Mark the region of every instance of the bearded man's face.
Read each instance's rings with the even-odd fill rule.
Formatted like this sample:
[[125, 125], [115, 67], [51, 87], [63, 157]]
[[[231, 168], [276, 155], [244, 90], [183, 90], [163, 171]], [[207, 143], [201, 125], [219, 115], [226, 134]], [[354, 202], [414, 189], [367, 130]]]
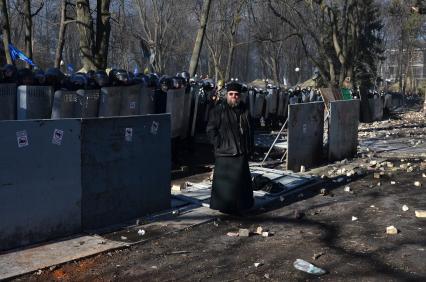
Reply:
[[227, 102], [231, 107], [235, 107], [239, 105], [240, 101], [240, 93], [236, 91], [228, 91], [227, 94]]

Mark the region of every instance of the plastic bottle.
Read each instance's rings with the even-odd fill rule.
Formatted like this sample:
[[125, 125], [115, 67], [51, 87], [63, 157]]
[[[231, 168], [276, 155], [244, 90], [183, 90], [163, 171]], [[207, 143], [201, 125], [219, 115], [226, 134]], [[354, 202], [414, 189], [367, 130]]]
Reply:
[[326, 273], [326, 271], [322, 269], [317, 267], [310, 263], [304, 260], [300, 259], [296, 259], [296, 260], [293, 265], [294, 265], [295, 268], [304, 272], [316, 275], [322, 275]]

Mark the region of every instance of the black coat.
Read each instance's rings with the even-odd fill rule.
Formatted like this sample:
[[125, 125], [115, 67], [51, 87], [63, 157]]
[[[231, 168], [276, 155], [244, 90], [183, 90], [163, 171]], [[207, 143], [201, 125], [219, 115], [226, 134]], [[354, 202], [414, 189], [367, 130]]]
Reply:
[[215, 105], [210, 113], [207, 128], [207, 133], [211, 142], [214, 146], [215, 154], [217, 156], [235, 156], [244, 155], [248, 156], [252, 154], [253, 150], [253, 142], [254, 138], [252, 133], [251, 120], [247, 107], [242, 101], [238, 106], [232, 109], [227, 103], [225, 99]]

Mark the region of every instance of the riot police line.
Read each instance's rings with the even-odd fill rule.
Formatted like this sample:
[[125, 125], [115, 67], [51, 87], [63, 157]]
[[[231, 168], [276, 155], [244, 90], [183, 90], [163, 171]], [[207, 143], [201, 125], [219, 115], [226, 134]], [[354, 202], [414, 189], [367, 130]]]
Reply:
[[[56, 68], [50, 68], [45, 71], [41, 70], [19, 69], [12, 65], [6, 65], [0, 71], [0, 120], [79, 118], [139, 115], [162, 113], [170, 113], [172, 124], [172, 137], [182, 139], [204, 133], [210, 110], [219, 100], [224, 98], [226, 91], [220, 81], [216, 83], [213, 79], [190, 78], [188, 72], [182, 72], [172, 76], [160, 75], [153, 73], [146, 74], [140, 73], [132, 73], [122, 69], [113, 69], [108, 72], [102, 70], [66, 75]], [[266, 80], [259, 84], [244, 84], [241, 100], [248, 105], [254, 126], [258, 129], [266, 129], [271, 130], [278, 129], [286, 121], [288, 105], [292, 104], [314, 102], [323, 100], [319, 89], [297, 86], [293, 89], [281, 87]], [[390, 104], [388, 97], [383, 96], [381, 100], [386, 100], [385, 107]], [[357, 98], [355, 90], [353, 97]]]
[[[170, 112], [172, 117], [172, 136], [183, 138], [204, 132], [210, 110], [218, 100], [224, 97], [213, 80], [205, 79], [189, 78], [188, 72], [182, 72], [174, 76], [160, 76], [154, 73], [146, 74], [138, 73], [134, 74], [123, 69], [113, 69], [108, 72], [102, 70], [66, 75], [56, 68], [50, 68], [45, 71], [39, 69], [35, 70], [24, 68], [18, 70], [14, 65], [5, 65], [0, 72], [0, 120], [80, 118], [138, 115]], [[286, 90], [266, 82], [264, 87], [247, 86], [243, 87], [242, 100], [249, 105], [251, 115], [259, 127], [266, 126], [273, 127], [285, 120], [287, 113], [287, 104], [295, 102], [293, 97], [297, 97], [299, 103], [306, 100], [302, 97], [303, 91], [295, 90]]]

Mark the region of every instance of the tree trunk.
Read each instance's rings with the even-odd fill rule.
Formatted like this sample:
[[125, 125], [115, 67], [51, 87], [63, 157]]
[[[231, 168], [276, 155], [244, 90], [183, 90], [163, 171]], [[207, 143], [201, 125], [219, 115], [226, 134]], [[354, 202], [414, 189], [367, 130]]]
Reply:
[[95, 59], [95, 63], [98, 69], [105, 69], [107, 66], [108, 52], [110, 33], [111, 29], [110, 20], [111, 16], [109, 11], [110, 7], [110, 0], [97, 0], [97, 8], [96, 31], [96, 38]]
[[66, 19], [66, 15], [67, 1], [69, 0], [62, 0], [61, 5], [61, 15], [59, 31], [58, 42], [55, 55], [54, 67], [56, 68], [60, 68], [60, 63], [62, 59], [62, 54], [65, 41], [64, 39], [66, 30], [66, 22], [65, 24]]
[[[25, 40], [24, 38], [25, 44], [25, 54], [28, 58], [32, 59], [33, 58], [32, 45], [32, 24], [31, 5], [31, 1], [29, 0], [24, 0], [24, 11], [25, 31]], [[31, 68], [31, 64], [27, 64], [27, 67]]]
[[197, 68], [200, 55], [202, 47], [206, 28], [210, 9], [211, 0], [204, 0], [200, 22], [200, 27], [197, 33], [197, 36], [195, 42], [193, 51], [190, 62], [189, 72], [191, 77], [196, 73]]
[[2, 31], [3, 42], [6, 59], [7, 64], [14, 64], [10, 54], [9, 45], [11, 41], [10, 36], [10, 26], [9, 21], [8, 12], [6, 4], [6, 0], [0, 0], [0, 12], [1, 14], [0, 23]]
[[407, 55], [405, 67], [404, 74], [404, 79], [402, 89], [402, 94], [405, 96], [407, 89], [408, 76], [409, 72], [410, 65], [411, 49], [411, 45], [408, 49], [407, 47]]
[[274, 81], [278, 86], [279, 83], [279, 75], [278, 64], [276, 58], [271, 58], [272, 72], [272, 77]]
[[228, 53], [227, 63], [226, 67], [225, 76], [225, 81], [228, 81], [231, 77], [231, 69], [232, 67], [234, 54], [235, 46], [233, 42], [231, 42], [230, 45]]
[[93, 58], [93, 31], [92, 20], [90, 12], [89, 0], [77, 0], [76, 5], [77, 25], [80, 37], [79, 40], [79, 48], [81, 60], [83, 67], [85, 71], [96, 70]]

